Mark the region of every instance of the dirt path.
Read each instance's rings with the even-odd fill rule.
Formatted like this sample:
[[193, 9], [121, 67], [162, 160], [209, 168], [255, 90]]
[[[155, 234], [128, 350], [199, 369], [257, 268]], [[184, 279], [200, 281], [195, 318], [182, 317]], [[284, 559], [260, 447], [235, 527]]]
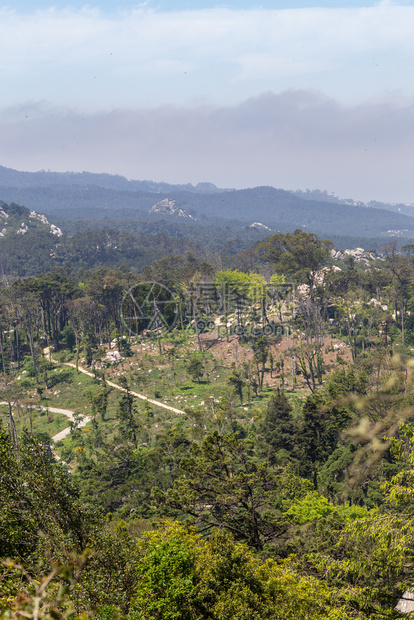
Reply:
[[[185, 415], [185, 412], [181, 410], [165, 404], [159, 401], [149, 398], [144, 395], [131, 390], [129, 390], [130, 394], [140, 399], [150, 403], [159, 407], [173, 412], [180, 415]], [[108, 385], [120, 391], [127, 392], [126, 389], [110, 381], [106, 381], [107, 385]], [[83, 373], [89, 376], [94, 378], [95, 375], [78, 365], [78, 370]], [[71, 367], [76, 368], [75, 364], [67, 362], [63, 364]]]
[[[57, 413], [62, 414], [69, 418], [72, 422], [74, 419], [74, 411], [59, 408], [38, 406], [34, 405], [29, 405], [26, 407], [31, 408], [42, 409], [42, 410], [51, 412], [52, 413]], [[69, 426], [64, 429], [55, 435], [51, 438], [53, 442], [60, 441], [70, 434], [71, 427]], [[91, 420], [90, 416], [86, 416], [79, 422], [78, 427], [83, 427]], [[0, 405], [7, 405], [7, 402], [0, 402]]]
[[[185, 412], [176, 408], [172, 407], [161, 402], [147, 397], [130, 389], [130, 392], [133, 396], [157, 406], [173, 412], [180, 415], [185, 415]], [[64, 409], [49, 407], [40, 407], [41, 409], [56, 413], [62, 414], [66, 416], [72, 421], [74, 420], [74, 411]], [[71, 430], [71, 426], [64, 429], [52, 437], [52, 442], [57, 442], [68, 436]], [[126, 389], [110, 381], [106, 381], [107, 385], [121, 391], [126, 392]], [[91, 420], [91, 416], [85, 416], [78, 424], [79, 428], [83, 427]], [[78, 370], [84, 374], [94, 378], [95, 375], [78, 365]], [[70, 367], [76, 368], [75, 364], [67, 362], [63, 364]], [[4, 405], [9, 404], [6, 402], [0, 402], [0, 405]], [[53, 359], [51, 360], [58, 365], [60, 363]], [[33, 405], [33, 409], [37, 407]]]
[[[45, 411], [49, 411], [53, 413], [59, 413], [65, 415], [71, 419], [72, 421], [74, 412], [70, 410], [63, 409], [50, 407], [46, 407], [35, 405], [25, 405], [26, 408], [41, 409]], [[8, 405], [8, 402], [4, 401], [0, 401], [0, 405]], [[14, 404], [16, 403], [11, 403]]]
[[[71, 430], [71, 426], [69, 426], [52, 437], [52, 442], [57, 442], [63, 439], [69, 435]], [[49, 411], [60, 413], [63, 413], [69, 417], [72, 422], [74, 420], [73, 413], [75, 412], [64, 413], [65, 410], [55, 409], [53, 408], [49, 408]], [[89, 416], [85, 416], [78, 424], [78, 428], [84, 427], [92, 418]], [[67, 414], [69, 413], [72, 415]]]

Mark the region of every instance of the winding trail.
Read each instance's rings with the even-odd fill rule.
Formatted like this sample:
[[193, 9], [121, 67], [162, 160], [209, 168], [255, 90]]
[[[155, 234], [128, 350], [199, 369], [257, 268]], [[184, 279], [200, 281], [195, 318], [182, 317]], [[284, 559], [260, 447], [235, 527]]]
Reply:
[[[185, 412], [181, 410], [165, 404], [159, 401], [149, 398], [144, 395], [131, 390], [129, 390], [129, 393], [138, 398], [159, 407], [173, 412], [179, 415], [185, 415]], [[32, 408], [40, 408], [43, 410], [52, 412], [62, 414], [68, 417], [70, 421], [74, 421], [74, 411], [59, 408], [47, 407], [31, 405]], [[52, 442], [57, 442], [68, 436], [71, 430], [71, 426], [64, 429], [52, 437]], [[106, 384], [122, 392], [127, 392], [126, 388], [124, 388], [110, 381], [106, 381]], [[83, 427], [91, 420], [91, 416], [85, 416], [78, 424], [79, 428]], [[78, 371], [91, 377], [95, 378], [94, 374], [78, 365]], [[76, 369], [76, 364], [66, 362], [63, 364]], [[55, 364], [60, 365], [59, 361], [52, 359]], [[0, 402], [0, 405], [7, 405], [7, 402]]]
[[[52, 442], [57, 442], [63, 439], [68, 436], [72, 428], [69, 426], [52, 437]], [[65, 415], [72, 421], [74, 420], [74, 413], [73, 411], [51, 408], [48, 410], [57, 413], [61, 413]], [[91, 416], [85, 416], [78, 424], [78, 428], [84, 427], [91, 420]]]
[[[26, 405], [27, 408], [40, 409], [54, 413], [58, 413], [67, 416], [72, 422], [74, 419], [74, 411], [59, 408], [39, 406], [35, 405]], [[52, 437], [52, 441], [56, 442], [63, 439], [70, 433], [71, 427], [69, 426]], [[91, 420], [91, 416], [86, 416], [79, 422], [78, 427], [83, 427]], [[8, 405], [8, 402], [4, 401], [0, 401], [0, 405]]]
[[[168, 410], [180, 415], [185, 415], [185, 412], [181, 410], [165, 404], [159, 401], [149, 398], [144, 395], [131, 390], [129, 390], [129, 393], [138, 398], [146, 401], [161, 408]], [[126, 389], [110, 381], [106, 380], [106, 384], [114, 388], [127, 393]], [[79, 371], [91, 377], [95, 378], [95, 375], [83, 368], [79, 364], [78, 369]], [[65, 362], [64, 365], [76, 368], [76, 364]]]

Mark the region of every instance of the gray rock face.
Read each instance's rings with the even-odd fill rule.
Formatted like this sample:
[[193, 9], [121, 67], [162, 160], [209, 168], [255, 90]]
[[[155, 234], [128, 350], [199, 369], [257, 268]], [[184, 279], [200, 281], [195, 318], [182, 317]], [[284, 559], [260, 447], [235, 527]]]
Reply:
[[414, 611], [414, 592], [406, 591], [398, 602], [397, 606], [395, 607], [396, 611], [404, 614], [411, 615]]
[[260, 230], [264, 230], [271, 231], [271, 228], [260, 222], [254, 222], [248, 227], [253, 228]]
[[50, 227], [50, 232], [55, 235], [59, 237], [62, 236], [62, 232], [60, 228], [53, 224], [50, 224], [45, 215], [40, 214], [35, 212], [36, 211], [31, 211], [29, 217], [36, 220], [40, 221], [43, 224]]
[[109, 351], [106, 355], [104, 359], [113, 365], [118, 364], [121, 360], [122, 359], [120, 354], [119, 351], [115, 350], [116, 351]]
[[342, 260], [349, 256], [353, 258], [357, 262], [362, 262], [367, 263], [371, 261], [376, 260], [376, 256], [372, 252], [368, 252], [361, 248], [356, 248], [352, 250], [347, 249], [343, 251], [337, 250], [331, 250], [331, 255], [334, 260]]
[[176, 216], [185, 218], [195, 220], [195, 218], [181, 207], [181, 205], [176, 200], [166, 198], [157, 203], [150, 208], [150, 213], [155, 213], [173, 216]]

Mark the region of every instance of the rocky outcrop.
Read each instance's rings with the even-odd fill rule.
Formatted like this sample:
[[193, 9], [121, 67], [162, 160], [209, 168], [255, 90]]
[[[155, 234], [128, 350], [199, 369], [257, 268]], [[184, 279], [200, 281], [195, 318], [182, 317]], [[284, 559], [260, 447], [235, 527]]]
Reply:
[[151, 207], [150, 213], [154, 213], [185, 218], [195, 220], [195, 218], [185, 210], [182, 207], [178, 202], [172, 199], [165, 198]]
[[347, 249], [343, 251], [331, 249], [331, 255], [334, 260], [343, 260], [347, 257], [351, 257], [357, 262], [362, 262], [367, 263], [375, 260], [378, 258], [372, 252], [368, 252], [361, 248], [356, 248], [352, 250]]
[[4, 202], [0, 200], [0, 238], [13, 235], [24, 235], [33, 231], [43, 230], [47, 230], [58, 237], [62, 236], [61, 229], [47, 220], [46, 216], [30, 210], [23, 206], [12, 203], [8, 205]]
[[260, 222], [254, 222], [248, 227], [251, 228], [262, 231], [271, 231], [271, 228]]
[[29, 217], [33, 219], [37, 219], [38, 220], [43, 224], [50, 227], [50, 232], [55, 235], [60, 237], [61, 235], [62, 237], [62, 232], [60, 228], [53, 224], [50, 224], [45, 215], [40, 214], [35, 212], [36, 211], [31, 211]]

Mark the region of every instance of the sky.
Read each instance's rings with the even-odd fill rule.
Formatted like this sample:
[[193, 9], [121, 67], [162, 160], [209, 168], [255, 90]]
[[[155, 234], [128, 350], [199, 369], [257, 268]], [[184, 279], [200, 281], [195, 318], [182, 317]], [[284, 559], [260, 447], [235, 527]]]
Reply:
[[91, 171], [118, 174], [134, 179], [184, 183], [212, 182], [221, 187], [251, 187], [264, 184], [285, 189], [323, 189], [345, 198], [414, 203], [414, 0], [351, 1], [272, 0], [230, 0], [226, 2], [181, 1], [113, 2], [102, 0], [59, 2], [48, 0], [16, 0], [11, 4], [0, 3], [0, 165], [21, 170]]

